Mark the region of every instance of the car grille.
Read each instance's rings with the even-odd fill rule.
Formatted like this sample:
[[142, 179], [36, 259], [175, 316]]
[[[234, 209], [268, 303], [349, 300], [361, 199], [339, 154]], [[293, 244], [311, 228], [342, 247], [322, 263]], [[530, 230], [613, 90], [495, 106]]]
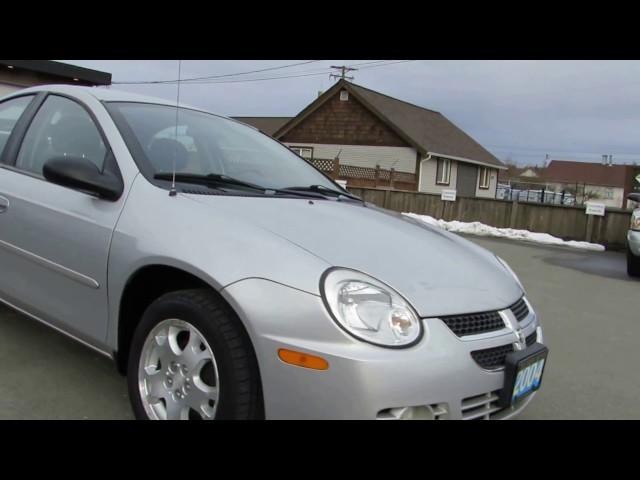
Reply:
[[463, 399], [461, 404], [462, 420], [488, 420], [504, 409], [499, 405], [499, 401], [501, 390], [497, 390], [489, 393], [474, 396]]
[[485, 369], [492, 369], [501, 368], [505, 363], [505, 356], [515, 350], [511, 344], [500, 346], [471, 352], [471, 355], [478, 365]]
[[520, 322], [528, 316], [529, 310], [523, 296], [520, 300], [510, 307], [510, 309], [518, 321]]
[[[512, 344], [505, 345], [481, 350], [472, 351], [471, 355], [474, 360], [482, 368], [490, 370], [504, 367], [505, 363], [505, 359], [508, 354], [514, 351], [514, 348]], [[526, 337], [526, 345], [529, 346], [533, 345], [537, 339], [537, 333], [535, 332]]]
[[[470, 314], [456, 315], [440, 317], [443, 322], [459, 337], [484, 333], [500, 330], [506, 327], [504, 322], [497, 310], [492, 312], [486, 312]], [[509, 307], [518, 321], [521, 321], [528, 316], [529, 310], [525, 301], [522, 297], [518, 302]]]
[[459, 337], [478, 334], [498, 330], [505, 328], [504, 322], [498, 312], [486, 312], [473, 314], [441, 317], [445, 324]]

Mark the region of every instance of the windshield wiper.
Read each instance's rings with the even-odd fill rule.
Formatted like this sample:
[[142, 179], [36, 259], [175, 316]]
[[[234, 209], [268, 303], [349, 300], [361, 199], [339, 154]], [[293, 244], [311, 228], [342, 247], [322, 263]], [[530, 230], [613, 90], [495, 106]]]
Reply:
[[[202, 184], [206, 186], [215, 185], [232, 185], [244, 187], [265, 192], [266, 188], [221, 174], [199, 174], [177, 173], [175, 175], [175, 180], [178, 182]], [[174, 179], [174, 174], [170, 172], [162, 172], [154, 175], [155, 179], [171, 181]]]
[[306, 192], [317, 192], [323, 194], [333, 195], [339, 197], [345, 197], [353, 200], [362, 201], [362, 200], [354, 195], [327, 187], [323, 185], [312, 185], [308, 186], [300, 186], [288, 187], [281, 190], [288, 191], [297, 192], [301, 191]]
[[[243, 187], [266, 194], [274, 193], [292, 195], [313, 198], [324, 198], [321, 194], [305, 193], [298, 191], [291, 191], [264, 187], [222, 174], [201, 174], [175, 173], [175, 179], [178, 182], [198, 184], [210, 187], [222, 186], [226, 185]], [[154, 175], [154, 179], [172, 181], [174, 177], [174, 174], [170, 172], [162, 172]]]

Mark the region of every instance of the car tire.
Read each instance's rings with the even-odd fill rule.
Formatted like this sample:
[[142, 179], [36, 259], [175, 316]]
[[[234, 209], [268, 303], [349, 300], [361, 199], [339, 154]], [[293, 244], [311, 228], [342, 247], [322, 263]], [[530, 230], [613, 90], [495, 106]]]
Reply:
[[235, 313], [212, 291], [198, 289], [177, 291], [163, 295], [148, 307], [135, 331], [131, 345], [127, 370], [129, 394], [136, 419], [260, 419], [264, 416], [258, 364], [249, 338]]
[[634, 277], [640, 277], [640, 257], [636, 256], [632, 253], [629, 248], [627, 251], [627, 271], [629, 276]]

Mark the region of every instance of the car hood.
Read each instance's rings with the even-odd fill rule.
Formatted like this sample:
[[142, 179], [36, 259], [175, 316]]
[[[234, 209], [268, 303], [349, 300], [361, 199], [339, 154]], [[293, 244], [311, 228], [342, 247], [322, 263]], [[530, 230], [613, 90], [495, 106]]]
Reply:
[[478, 312], [501, 309], [515, 303], [523, 293], [515, 280], [490, 252], [458, 236], [408, 217], [359, 202], [279, 198], [225, 197], [199, 196], [190, 197], [199, 202], [210, 203], [218, 214], [226, 213], [287, 240], [333, 266], [351, 268], [370, 275], [394, 288], [410, 302], [422, 317]]

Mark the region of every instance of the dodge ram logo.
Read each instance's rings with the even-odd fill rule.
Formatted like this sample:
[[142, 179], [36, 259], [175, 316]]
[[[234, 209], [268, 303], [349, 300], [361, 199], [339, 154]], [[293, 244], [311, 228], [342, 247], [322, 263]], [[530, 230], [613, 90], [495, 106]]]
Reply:
[[519, 324], [513, 315], [509, 313], [502, 312], [502, 316], [505, 326], [515, 334], [516, 340], [513, 344], [514, 349], [519, 351], [526, 348], [526, 338], [524, 333]]
[[526, 348], [526, 338], [522, 329], [518, 328], [515, 332], [516, 335], [518, 339], [518, 341], [513, 344], [515, 350], [522, 350]]

